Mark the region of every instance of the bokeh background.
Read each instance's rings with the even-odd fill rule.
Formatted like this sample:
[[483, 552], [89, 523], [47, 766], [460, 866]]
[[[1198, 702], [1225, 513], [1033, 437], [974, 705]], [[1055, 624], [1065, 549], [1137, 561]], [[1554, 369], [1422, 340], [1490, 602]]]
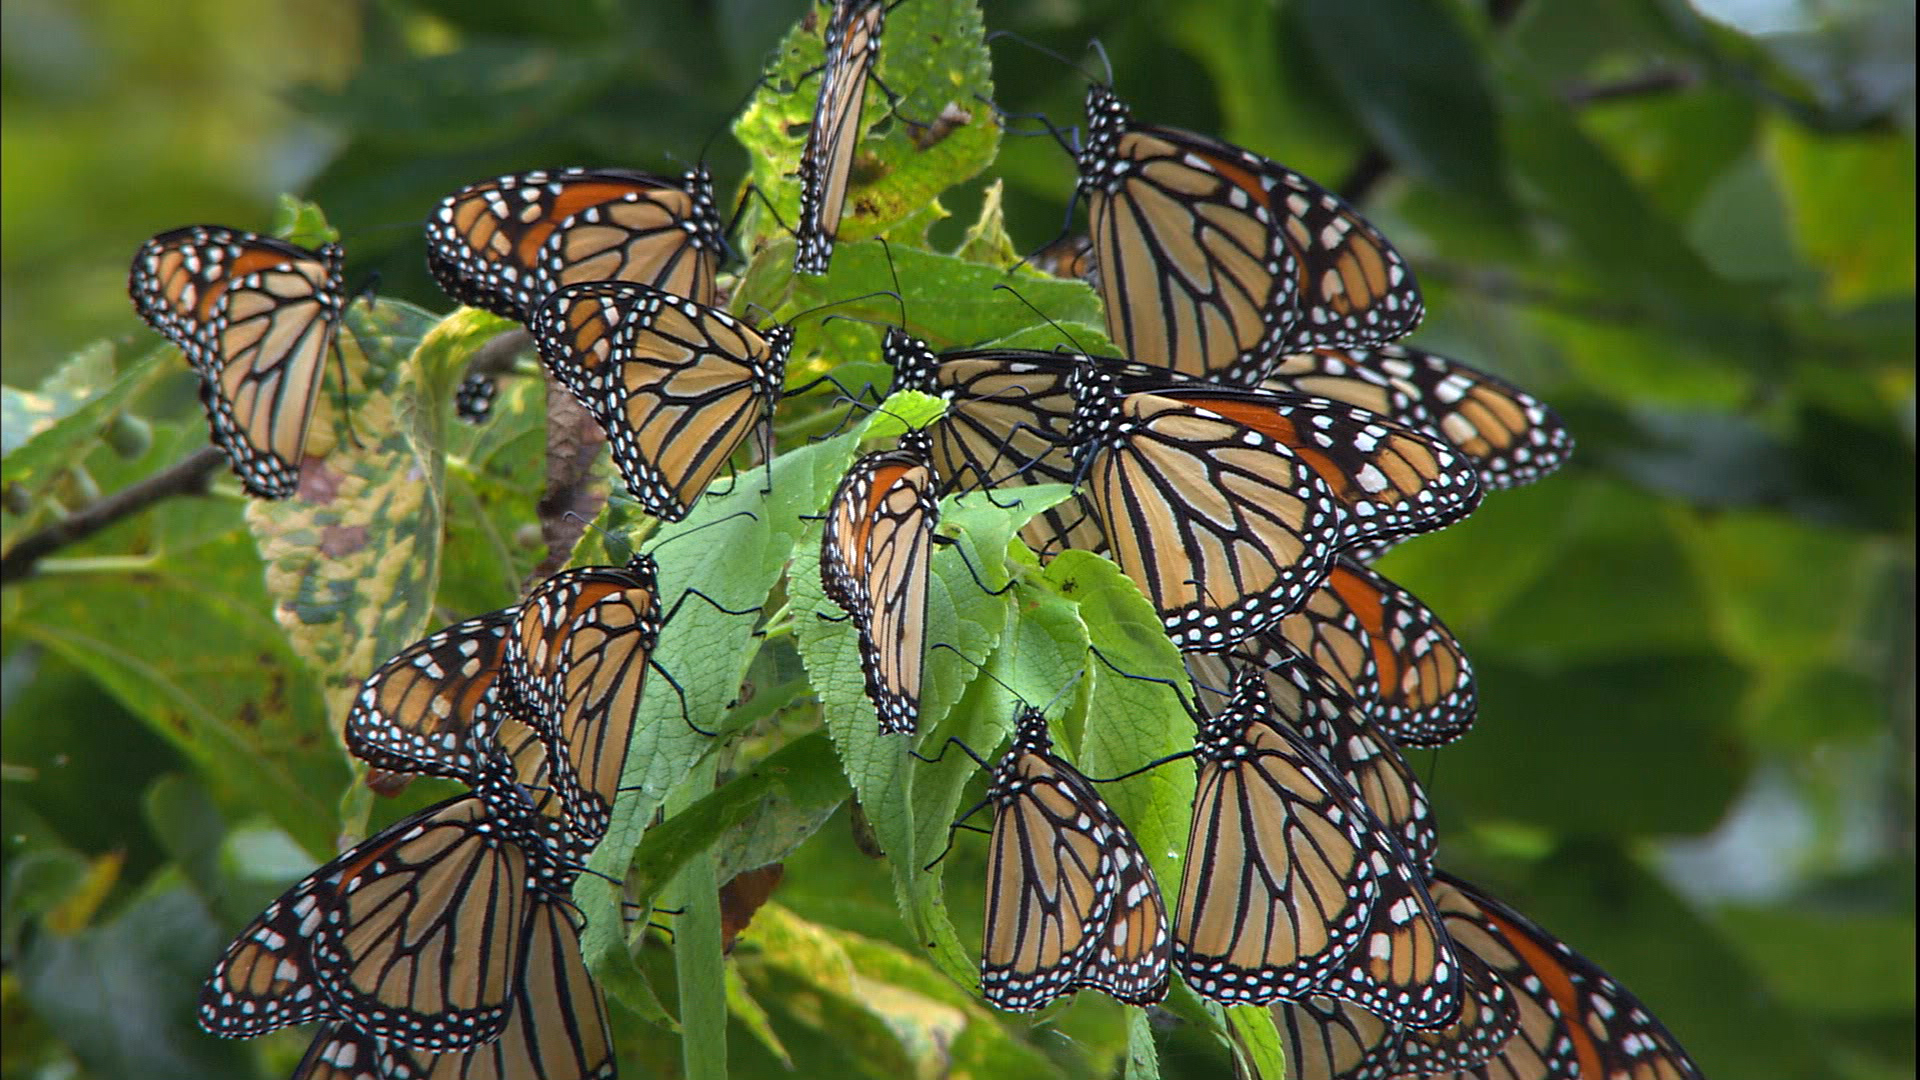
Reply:
[[[1442, 863], [1513, 901], [1634, 987], [1715, 1076], [1912, 1077], [1914, 1056], [1914, 21], [1911, 6], [1862, 0], [1385, 1], [1221, 0], [1167, 5], [1054, 0], [985, 5], [986, 20], [1099, 68], [1084, 43], [1101, 40], [1118, 90], [1144, 119], [1218, 133], [1348, 192], [1414, 262], [1431, 314], [1412, 342], [1506, 375], [1557, 406], [1581, 441], [1574, 463], [1542, 485], [1493, 498], [1467, 523], [1391, 554], [1381, 567], [1437, 609], [1468, 646], [1482, 679], [1482, 721], [1460, 746], [1415, 758], [1442, 815]], [[31, 391], [96, 342], [135, 356], [154, 343], [125, 301], [126, 261], [146, 235], [190, 221], [268, 228], [283, 191], [314, 199], [343, 234], [350, 283], [449, 311], [425, 273], [418, 222], [447, 190], [503, 171], [568, 163], [676, 169], [705, 155], [729, 191], [746, 161], [725, 131], [774, 45], [806, 8], [797, 2], [543, 4], [401, 0], [356, 4], [8, 0], [0, 43], [0, 204], [4, 382]], [[266, 822], [262, 794], [196, 768], [152, 707], [89, 660], [138, 645], [36, 617], [77, 574], [92, 605], [140, 604], [141, 577], [116, 559], [143, 536], [128, 525], [4, 593], [4, 1074], [106, 1078], [133, 1060], [161, 1075], [269, 1075], [290, 1065], [298, 1040], [234, 1048], [191, 1029], [197, 980], [250, 903], [196, 893], [205, 860], [238, 861], [283, 884], [328, 854], [324, 827], [297, 839]], [[878, 865], [861, 854], [844, 808], [790, 859], [774, 901], [796, 918], [912, 948]], [[1031, 250], [1062, 231], [1074, 169], [1052, 139], [1009, 137], [997, 165], [1014, 238]], [[1124, 1044], [1110, 1006], [1092, 1000], [1040, 1024], [1005, 1022], [1064, 1076], [1110, 1073]], [[997, 97], [1006, 110], [1077, 122], [1082, 76], [1011, 41], [995, 44]], [[855, 1054], [794, 1013], [775, 1017], [793, 1060], [897, 1078], [897, 1048]], [[1214, 1076], [1225, 1053], [1167, 1031], [1166, 1072]], [[670, 1039], [625, 1016], [633, 1068], [676, 1069]], [[185, 368], [148, 403], [155, 417], [198, 428]], [[737, 1075], [786, 1075], [764, 1040], [738, 1035]], [[981, 196], [979, 181], [945, 198], [953, 244]], [[140, 475], [123, 464], [89, 470], [73, 501]], [[960, 893], [982, 856], [962, 845], [947, 880]], [[252, 658], [214, 654], [199, 677], [218, 680]], [[236, 528], [224, 505], [174, 530]], [[182, 814], [204, 816], [197, 847], [178, 844]]]

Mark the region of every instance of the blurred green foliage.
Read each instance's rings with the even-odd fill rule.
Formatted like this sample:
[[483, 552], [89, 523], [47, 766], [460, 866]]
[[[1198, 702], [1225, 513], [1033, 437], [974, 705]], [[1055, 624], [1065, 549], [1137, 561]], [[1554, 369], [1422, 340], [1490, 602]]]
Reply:
[[[1535, 487], [1496, 495], [1468, 522], [1394, 551], [1382, 567], [1441, 613], [1469, 647], [1482, 683], [1482, 721], [1461, 745], [1415, 758], [1442, 815], [1442, 863], [1534, 915], [1635, 989], [1715, 1076], [1910, 1077], [1914, 1052], [1914, 96], [1912, 10], [1891, 4], [1390, 0], [1358, 10], [1335, 0], [1222, 0], [1164, 7], [1068, 0], [988, 7], [984, 21], [1074, 54], [1097, 35], [1139, 117], [1217, 133], [1351, 191], [1417, 267], [1431, 311], [1415, 342], [1511, 377], [1561, 409], [1581, 441], [1573, 465]], [[210, 498], [173, 499], [66, 549], [4, 592], [3, 1071], [16, 1076], [257, 1076], [291, 1069], [300, 1036], [224, 1045], [192, 1027], [192, 998], [222, 940], [345, 837], [425, 803], [434, 784], [372, 809], [336, 741], [344, 691], [398, 645], [453, 618], [505, 604], [536, 561], [544, 412], [536, 379], [510, 379], [487, 427], [453, 424], [446, 402], [464, 359], [502, 324], [451, 308], [424, 274], [418, 221], [447, 190], [506, 170], [576, 163], [667, 169], [705, 154], [725, 181], [754, 177], [791, 220], [791, 167], [820, 13], [795, 0], [595, 4], [70, 5], [9, 3], [1, 155], [5, 545], [203, 445], [190, 375], [128, 311], [125, 262], [147, 234], [197, 220], [268, 229], [283, 189], [315, 200], [382, 301], [350, 315], [357, 433], [337, 457], [363, 483], [336, 507], [247, 507], [227, 478]], [[1152, 1025], [1091, 994], [1037, 1020], [993, 1014], [972, 994], [986, 845], [964, 835], [932, 874], [918, 871], [982, 783], [969, 762], [913, 765], [873, 734], [845, 626], [818, 620], [816, 512], [863, 434], [808, 443], [836, 420], [812, 394], [783, 408], [773, 495], [748, 478], [695, 514], [711, 536], [662, 550], [663, 581], [778, 614], [758, 647], [749, 622], [688, 602], [660, 646], [703, 724], [731, 733], [718, 749], [686, 729], [672, 695], [650, 691], [616, 828], [594, 863], [681, 915], [674, 943], [642, 930], [629, 950], [610, 888], [580, 891], [629, 1074], [1148, 1075], [1136, 1051], [1157, 1044], [1160, 1076], [1219, 1076], [1230, 1027], [1258, 1061], [1260, 1024], [1174, 996], [1178, 1025]], [[1057, 339], [1003, 292], [1005, 257], [1052, 239], [1066, 214], [1073, 163], [1024, 119], [999, 132], [975, 88], [1009, 111], [1076, 120], [1083, 77], [1008, 40], [979, 53], [970, 6], [908, 0], [891, 16], [882, 69], [915, 118], [958, 104], [972, 119], [928, 156], [875, 96], [853, 237], [889, 236], [911, 328], [941, 345]], [[931, 604], [935, 630], [1031, 701], [1047, 701], [1085, 668], [1088, 640], [1135, 671], [1166, 670], [1130, 591], [1103, 561], [1069, 555], [1040, 572], [1010, 540], [1019, 512], [950, 502]], [[1144, 688], [1091, 668], [1055, 712], [1057, 734], [1092, 774], [1112, 774], [1180, 745], [1184, 722]], [[755, 203], [736, 297], [784, 313], [893, 285], [878, 244], [843, 245], [827, 279], [791, 279], [789, 246]], [[956, 734], [984, 752], [1008, 729], [1012, 698], [946, 652], [930, 657], [926, 746]], [[1175, 765], [1107, 792], [1173, 879], [1191, 776]], [[870, 326], [807, 321], [789, 380], [882, 381]], [[713, 883], [777, 857], [786, 878], [723, 966]], [[1084, 343], [1102, 340], [1090, 291], [1018, 272], [1021, 292]], [[904, 313], [884, 296], [844, 311], [886, 321]]]

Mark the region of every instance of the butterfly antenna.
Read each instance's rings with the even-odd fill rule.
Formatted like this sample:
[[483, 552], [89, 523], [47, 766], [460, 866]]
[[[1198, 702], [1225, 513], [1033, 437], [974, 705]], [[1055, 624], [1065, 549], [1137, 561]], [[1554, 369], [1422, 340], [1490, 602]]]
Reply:
[[1013, 296], [1050, 326], [1054, 328], [1076, 352], [1083, 356], [1093, 355], [1083, 346], [1060, 324], [1043, 312], [1016, 289], [1005, 283], [999, 283], [992, 287], [997, 291], [1004, 291]]
[[[947, 649], [974, 667], [978, 673], [990, 679], [1002, 688], [1024, 708], [1033, 707], [1021, 694], [981, 663], [968, 656], [954, 645], [942, 642], [933, 644], [932, 649]], [[1037, 710], [1043, 714], [1059, 702], [1077, 683], [1084, 673], [1082, 670], [1069, 680], [1056, 694]]]
[[1103, 43], [1097, 37], [1089, 40], [1089, 47], [1100, 59], [1106, 73], [1105, 86], [1111, 89], [1114, 84], [1114, 69]]
[[[1053, 123], [1044, 113], [1019, 113], [1006, 110], [983, 95], [976, 93], [974, 98], [989, 109], [1000, 122], [1001, 130], [1009, 135], [1019, 137], [1050, 136], [1069, 156], [1078, 157], [1078, 133], [1076, 128], [1063, 129]], [[1008, 125], [1010, 120], [1034, 120], [1043, 125], [1044, 131], [1019, 130]]]
[[[1079, 74], [1089, 82], [1101, 82], [1079, 64], [1067, 58], [1059, 52], [1012, 31], [996, 30], [987, 34], [983, 42], [989, 45], [997, 40], [1009, 40], [1056, 61]], [[1111, 85], [1111, 73], [1108, 81], [1100, 85]], [[1104, 49], [1100, 56], [1105, 60]]]
[[[646, 550], [646, 554], [655, 555], [666, 545], [688, 536], [694, 535], [706, 529], [743, 517], [757, 521], [759, 516], [750, 510], [742, 509], [707, 522], [680, 530], [662, 538]], [[652, 535], [657, 537], [661, 534], [657, 531]]]
[[891, 250], [891, 246], [885, 237], [874, 237], [882, 247], [893, 284], [893, 295], [899, 305], [901, 318], [898, 325], [900, 329], [907, 330], [908, 324], [904, 293]]
[[797, 312], [785, 321], [789, 326], [797, 323], [800, 319], [837, 306], [853, 304], [880, 296], [888, 296], [894, 298], [897, 303], [903, 303], [898, 294], [887, 290], [876, 290], [870, 292], [831, 301]]
[[1197, 718], [1200, 714], [1197, 705], [1190, 703], [1180, 683], [1169, 678], [1134, 673], [1126, 670], [1118, 665], [1095, 646], [1089, 645], [1089, 651], [1103, 664], [1117, 674], [1127, 679], [1160, 684], [1172, 690], [1184, 709], [1189, 715]]

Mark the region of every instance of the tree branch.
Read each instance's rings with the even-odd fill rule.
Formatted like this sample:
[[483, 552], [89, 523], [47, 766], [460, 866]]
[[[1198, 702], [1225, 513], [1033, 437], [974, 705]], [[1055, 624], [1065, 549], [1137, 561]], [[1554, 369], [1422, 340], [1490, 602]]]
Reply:
[[179, 462], [77, 510], [61, 520], [26, 537], [0, 558], [0, 582], [12, 582], [28, 575], [40, 559], [58, 549], [89, 536], [164, 499], [177, 495], [205, 494], [211, 477], [227, 459], [219, 449], [210, 446], [201, 448]]
[[591, 482], [590, 469], [607, 437], [599, 424], [569, 390], [550, 377], [547, 381], [547, 428], [546, 489], [537, 503], [536, 512], [548, 555], [527, 579], [529, 587], [556, 573], [568, 563], [579, 537], [608, 499], [604, 486]]
[[481, 375], [498, 375], [512, 370], [519, 355], [531, 347], [532, 343], [530, 333], [522, 327], [504, 332], [489, 340], [474, 353], [465, 370], [466, 376]]

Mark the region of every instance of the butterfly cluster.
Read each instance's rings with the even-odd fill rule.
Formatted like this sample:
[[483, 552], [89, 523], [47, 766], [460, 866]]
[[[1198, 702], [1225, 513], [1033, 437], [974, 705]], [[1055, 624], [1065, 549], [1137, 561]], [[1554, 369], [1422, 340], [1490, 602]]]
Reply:
[[[1193, 716], [1197, 788], [1178, 893], [1169, 904], [1140, 845], [1086, 777], [1055, 749], [1044, 709], [1022, 707], [1011, 745], [986, 767], [992, 818], [980, 993], [996, 1007], [1031, 1011], [1084, 987], [1142, 1007], [1164, 1000], [1174, 974], [1205, 999], [1270, 1008], [1301, 1077], [1698, 1075], [1671, 1035], [1627, 991], [1544, 929], [1435, 865], [1438, 834], [1428, 796], [1401, 751], [1450, 744], [1473, 725], [1477, 687], [1463, 647], [1434, 612], [1368, 565], [1383, 549], [1461, 521], [1492, 491], [1538, 481], [1568, 458], [1573, 439], [1547, 405], [1494, 375], [1401, 343], [1425, 312], [1413, 270], [1383, 234], [1331, 191], [1264, 156], [1210, 137], [1137, 121], [1110, 85], [1092, 84], [1075, 156], [1089, 231], [1046, 250], [1038, 265], [1094, 284], [1119, 356], [989, 347], [942, 351], [898, 326], [880, 344], [894, 387], [940, 398], [944, 414], [853, 463], [824, 509], [819, 585], [851, 622], [879, 732], [911, 745], [921, 733], [930, 582], [943, 498], [1064, 482], [1072, 497], [1031, 519], [1020, 535], [1042, 560], [1072, 549], [1109, 558], [1151, 604], [1191, 678], [1170, 688]], [[581, 960], [572, 885], [608, 828], [662, 616], [654, 563], [643, 553], [625, 565], [565, 569], [510, 607], [455, 624], [403, 650], [367, 678], [345, 722], [345, 740], [378, 787], [423, 774], [460, 780], [470, 792], [399, 821], [301, 880], [234, 940], [202, 993], [202, 1024], [239, 1038], [296, 1023], [324, 1024], [296, 1077], [607, 1077], [615, 1068], [602, 994]], [[672, 178], [617, 168], [556, 168], [504, 175], [451, 192], [427, 218], [428, 267], [451, 298], [524, 324], [547, 376], [604, 429], [615, 469], [639, 509], [663, 522], [681, 522], [746, 449], [770, 461], [795, 328], [727, 310], [721, 273], [734, 253], [704, 166]], [[214, 440], [256, 497], [295, 495], [325, 362], [344, 308], [338, 247], [310, 251], [236, 230], [200, 226], [156, 235], [136, 256], [130, 286], [139, 314], [182, 348], [200, 380]], [[902, 104], [880, 78], [886, 2], [839, 0], [825, 22], [815, 110], [799, 162], [793, 273], [826, 273], [850, 197], [870, 86]], [[496, 397], [493, 376], [475, 372], [460, 387], [458, 414], [485, 423]]]

